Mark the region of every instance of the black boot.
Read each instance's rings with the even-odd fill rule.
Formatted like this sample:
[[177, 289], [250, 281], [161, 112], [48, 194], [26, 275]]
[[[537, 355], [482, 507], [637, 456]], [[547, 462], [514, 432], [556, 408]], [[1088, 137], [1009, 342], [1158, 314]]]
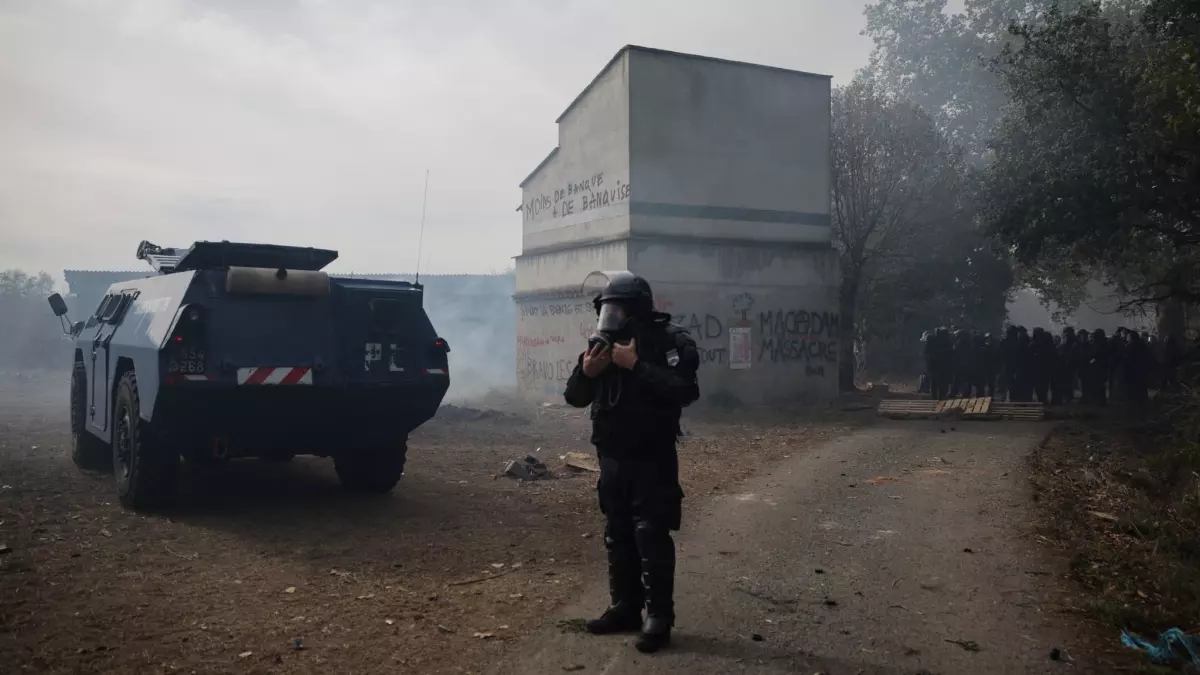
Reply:
[[668, 645], [674, 621], [673, 589], [674, 583], [675, 556], [674, 543], [667, 529], [641, 520], [636, 529], [638, 548], [641, 556], [642, 580], [645, 590], [647, 617], [636, 644], [638, 651], [651, 654]]
[[586, 631], [594, 635], [606, 635], [637, 632], [643, 628], [641, 606], [633, 607], [619, 603], [608, 608], [599, 618], [587, 621]]
[[608, 568], [611, 604], [601, 617], [587, 622], [586, 629], [590, 634], [601, 635], [639, 631], [642, 626], [642, 611], [644, 604], [644, 589], [639, 575], [640, 567], [636, 541], [631, 524], [613, 523], [611, 519], [605, 527], [605, 542], [608, 558]]
[[672, 625], [670, 620], [652, 616], [647, 618], [636, 641], [635, 646], [638, 651], [649, 654], [656, 652], [669, 645]]

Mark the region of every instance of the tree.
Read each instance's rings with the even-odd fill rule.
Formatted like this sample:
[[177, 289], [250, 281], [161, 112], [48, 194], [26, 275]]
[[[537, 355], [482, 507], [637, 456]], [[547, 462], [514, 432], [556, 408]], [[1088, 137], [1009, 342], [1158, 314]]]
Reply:
[[[884, 93], [872, 80], [861, 78], [834, 92], [832, 105], [833, 235], [841, 259], [840, 316], [841, 324], [839, 353], [852, 355], [854, 341], [864, 334], [857, 310], [865, 292], [875, 292], [877, 279], [908, 267], [935, 244], [941, 231], [960, 216], [961, 155], [936, 128], [931, 119], [915, 106]], [[854, 388], [854, 360], [841, 359], [839, 381], [842, 389]]]
[[986, 152], [986, 142], [994, 131], [1006, 98], [998, 76], [987, 67], [991, 59], [1001, 54], [1015, 37], [1007, 30], [1011, 23], [1031, 24], [1043, 11], [1056, 4], [1078, 5], [1078, 0], [967, 0], [964, 12], [952, 14], [946, 12], [946, 0], [878, 0], [865, 9], [867, 23], [863, 33], [871, 38], [875, 45], [870, 70], [887, 92], [908, 98], [930, 114], [937, 126], [955, 143], [963, 147], [970, 162], [980, 164]]
[[5, 317], [0, 323], [0, 365], [24, 367], [42, 367], [54, 365], [55, 360], [62, 356], [62, 332], [58, 321], [51, 312], [46, 303], [46, 297], [54, 291], [54, 280], [44, 272], [34, 276], [18, 270], [0, 271], [0, 316]]
[[994, 246], [975, 227], [970, 218], [956, 218], [937, 230], [937, 237], [910, 262], [871, 276], [871, 284], [861, 293], [862, 340], [867, 344], [869, 368], [879, 374], [918, 374], [921, 370], [919, 340], [922, 333], [937, 326], [960, 326], [983, 332], [999, 333], [1003, 325], [1014, 281], [1012, 268], [1006, 254]]
[[1014, 256], [1027, 267], [1061, 275], [1077, 274], [1084, 267], [1094, 270], [1137, 302], [1200, 301], [1200, 150], [1200, 6], [1192, 0], [1155, 0], [1116, 4], [1091, 2], [1072, 12], [1051, 7], [1037, 23], [1012, 27], [1021, 49], [1008, 49], [993, 62], [1010, 102], [990, 146], [994, 155], [981, 180], [982, 215], [989, 229], [1011, 245]]

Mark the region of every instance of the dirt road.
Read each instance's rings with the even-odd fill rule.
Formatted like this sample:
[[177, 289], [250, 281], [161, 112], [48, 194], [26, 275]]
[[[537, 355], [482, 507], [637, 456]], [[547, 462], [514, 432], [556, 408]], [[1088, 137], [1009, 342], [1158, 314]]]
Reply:
[[[1024, 459], [1047, 434], [1047, 424], [965, 423], [910, 422], [877, 425], [833, 440], [787, 460], [691, 515], [679, 540], [678, 623], [674, 649], [648, 658], [631, 649], [630, 638], [596, 638], [577, 633], [569, 619], [591, 615], [607, 601], [605, 587], [596, 583], [554, 623], [553, 619], [493, 673], [543, 674], [555, 672], [632, 673], [825, 673], [836, 675], [879, 673], [997, 674], [1091, 672], [1071, 621], [1056, 613], [1059, 597], [1052, 565], [1027, 537], [1031, 505]], [[1051, 659], [1055, 648], [1075, 661]]]
[[[568, 473], [557, 456], [571, 450], [588, 451], [586, 418], [578, 412], [559, 408], [519, 408], [504, 400], [484, 402], [501, 410], [446, 407], [411, 439], [408, 473], [395, 493], [380, 499], [355, 499], [340, 491], [329, 461], [301, 458], [285, 465], [240, 460], [211, 475], [186, 475], [181, 506], [159, 515], [136, 515], [115, 505], [109, 477], [78, 472], [68, 458], [65, 374], [10, 375], [0, 373], [0, 552], [0, 670], [6, 673], [478, 673], [583, 590], [602, 570], [601, 525], [593, 491], [594, 475]], [[737, 423], [688, 419], [683, 482], [691, 504], [702, 504], [740, 481], [820, 440], [846, 432], [840, 420], [815, 422], [792, 418]], [[506, 461], [533, 453], [556, 471], [552, 480], [522, 483], [497, 476]]]

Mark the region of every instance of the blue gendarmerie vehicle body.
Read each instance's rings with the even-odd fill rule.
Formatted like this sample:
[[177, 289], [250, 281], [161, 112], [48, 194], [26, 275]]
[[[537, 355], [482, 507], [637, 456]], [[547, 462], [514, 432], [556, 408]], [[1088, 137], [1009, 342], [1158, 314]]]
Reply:
[[[349, 490], [372, 493], [390, 492], [403, 473], [408, 433], [434, 416], [449, 386], [448, 345], [436, 333], [423, 308], [423, 289], [418, 283], [332, 278], [321, 270], [338, 256], [334, 250], [224, 242], [198, 242], [187, 249], [165, 249], [143, 241], [137, 251], [159, 274], [112, 285], [89, 319], [66, 326], [75, 344], [70, 400], [74, 461], [83, 468], [103, 468], [112, 462], [121, 503], [134, 508], [154, 508], [174, 493], [180, 458], [199, 465], [240, 457], [286, 460], [299, 453], [333, 457], [341, 483]], [[66, 316], [66, 303], [56, 293], [49, 301], [57, 316]]]

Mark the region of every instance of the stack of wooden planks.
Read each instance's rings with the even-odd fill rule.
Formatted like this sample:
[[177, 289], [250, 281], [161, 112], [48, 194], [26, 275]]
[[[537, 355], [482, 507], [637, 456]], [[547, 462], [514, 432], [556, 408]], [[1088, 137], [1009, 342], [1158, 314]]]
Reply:
[[937, 413], [937, 409], [940, 402], [929, 400], [892, 400], [886, 399], [881, 401], [878, 407], [878, 414], [886, 416], [902, 418], [909, 417], [920, 418], [931, 417]]
[[970, 420], [997, 420], [1002, 419], [1025, 420], [1041, 420], [1045, 418], [1045, 410], [1043, 405], [1038, 403], [1010, 403], [993, 401], [992, 397], [978, 397], [974, 398], [958, 398], [944, 401], [922, 400], [883, 400], [878, 407], [878, 414], [896, 419], [937, 419], [952, 416]]
[[1046, 409], [1043, 404], [1035, 402], [993, 402], [990, 414], [1000, 419], [1006, 419], [1032, 421], [1038, 421], [1046, 419]]

